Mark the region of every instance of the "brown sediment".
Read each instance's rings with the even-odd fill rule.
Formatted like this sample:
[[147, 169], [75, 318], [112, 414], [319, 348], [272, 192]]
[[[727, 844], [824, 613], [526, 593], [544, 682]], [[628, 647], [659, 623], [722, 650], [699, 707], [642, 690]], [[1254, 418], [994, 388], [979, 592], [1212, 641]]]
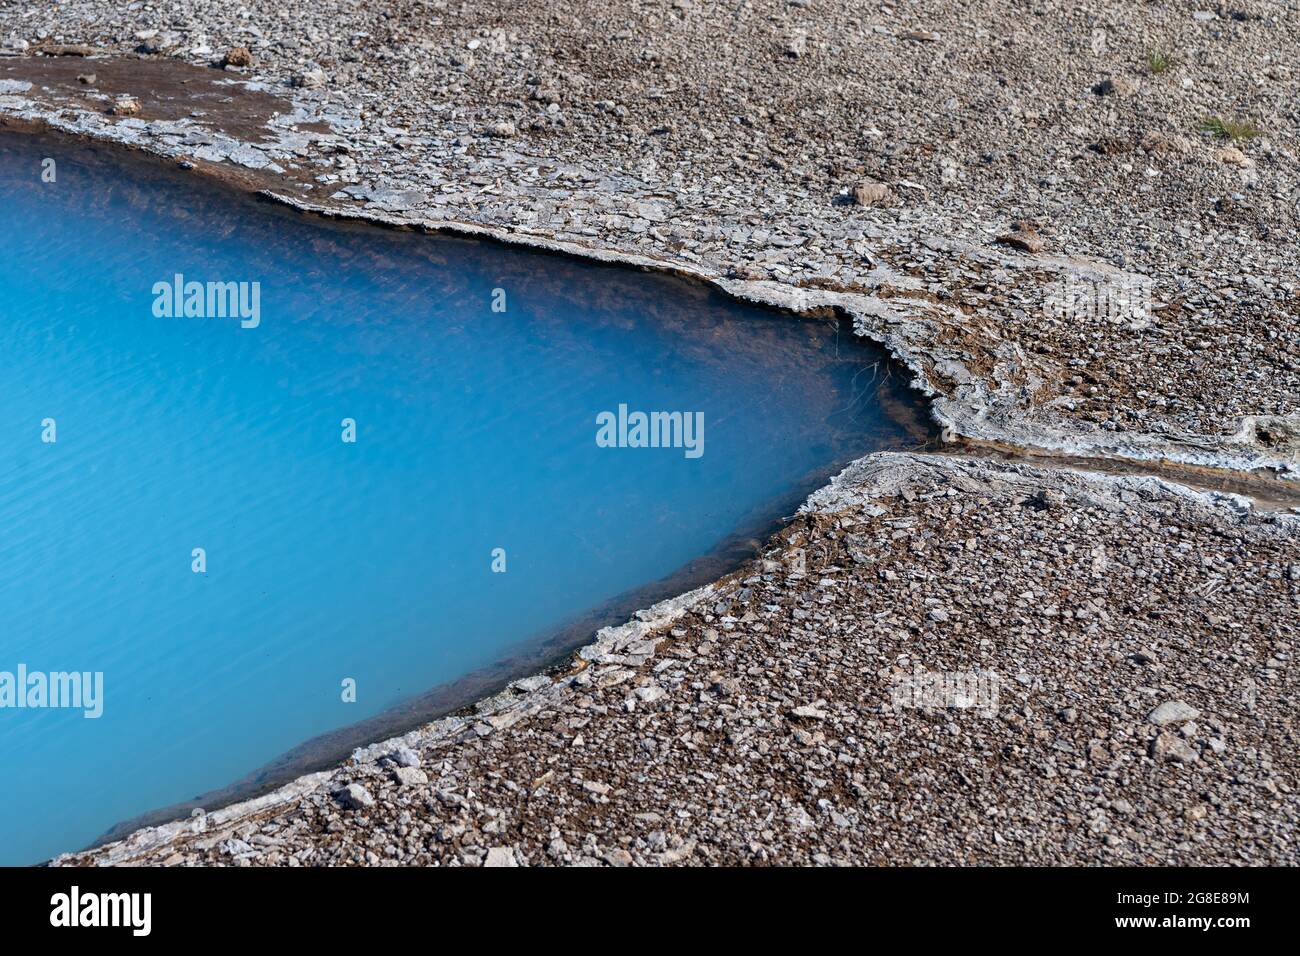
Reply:
[[[166, 60], [126, 57], [97, 57], [87, 60], [63, 57], [0, 58], [0, 79], [21, 80], [33, 83], [33, 92], [58, 112], [81, 110], [108, 115], [117, 96], [129, 96], [138, 102], [140, 109], [129, 118], [145, 123], [160, 121], [193, 121], [196, 127], [250, 143], [267, 142], [273, 135], [267, 124], [291, 108], [289, 100], [259, 89], [250, 89], [240, 76], [224, 70]], [[287, 187], [303, 191], [318, 187], [313, 177], [322, 172], [306, 157], [296, 157], [278, 172], [203, 159], [183, 151], [170, 161], [186, 163], [210, 177], [249, 191]], [[0, 113], [0, 127], [14, 132], [49, 133], [54, 129], [49, 122]], [[58, 130], [57, 134], [77, 136], [86, 141], [103, 141], [91, 134]], [[303, 132], [320, 132], [320, 124], [301, 124]], [[94, 85], [83, 84], [78, 77], [94, 72]], [[139, 148], [141, 154], [157, 155], [151, 149]]]
[[[0, 79], [27, 80], [39, 88], [39, 93], [66, 108], [105, 113], [116, 96], [131, 96], [141, 104], [136, 118], [145, 121], [196, 118], [213, 129], [253, 143], [266, 137], [266, 124], [285, 109], [288, 101], [271, 93], [250, 89], [240, 82], [241, 76], [220, 69], [200, 67], [172, 60], [113, 56], [88, 59], [29, 57], [0, 58]], [[81, 82], [78, 78], [92, 72], [96, 78], [93, 86]]]
[[1179, 483], [1198, 490], [1238, 495], [1250, 499], [1258, 509], [1267, 511], [1300, 509], [1300, 488], [1293, 482], [1280, 481], [1274, 471], [1244, 472], [1221, 468], [1198, 466], [1163, 460], [1132, 460], [1123, 458], [1074, 456], [1057, 452], [990, 442], [958, 439], [933, 447], [934, 453], [955, 455], [964, 458], [983, 458], [1048, 467], [1057, 467], [1115, 475], [1148, 475]]

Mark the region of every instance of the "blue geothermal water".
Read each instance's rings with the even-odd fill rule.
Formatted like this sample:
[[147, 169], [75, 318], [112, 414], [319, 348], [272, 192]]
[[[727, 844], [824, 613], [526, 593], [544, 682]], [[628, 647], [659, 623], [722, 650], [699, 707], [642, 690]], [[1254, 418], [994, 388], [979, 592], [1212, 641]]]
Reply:
[[[257, 772], [303, 743], [371, 719], [485, 668], [506, 680], [509, 660], [570, 627], [567, 647], [590, 637], [594, 611], [625, 612], [722, 570], [699, 561], [769, 527], [833, 470], [857, 455], [910, 440], [881, 407], [898, 384], [882, 355], [830, 319], [802, 319], [737, 304], [699, 284], [486, 243], [331, 222], [287, 211], [172, 169], [74, 143], [14, 134], [0, 140], [0, 827], [0, 864], [30, 863], [93, 842], [116, 824], [233, 785], [275, 782]], [[675, 447], [638, 447], [617, 421], [622, 405], [632, 432], [636, 411], [684, 412]], [[239, 282], [224, 318], [204, 287], [187, 310], [185, 283]], [[69, 682], [37, 695], [32, 674], [85, 674], [80, 694]], [[601, 412], [615, 416], [599, 442]]]

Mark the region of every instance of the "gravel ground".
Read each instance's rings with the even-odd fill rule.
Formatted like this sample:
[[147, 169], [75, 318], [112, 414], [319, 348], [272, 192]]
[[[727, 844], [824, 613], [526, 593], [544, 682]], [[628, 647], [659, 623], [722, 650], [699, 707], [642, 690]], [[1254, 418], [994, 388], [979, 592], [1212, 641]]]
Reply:
[[[863, 459], [816, 496], [766, 553], [722, 582], [656, 607], [625, 627], [607, 630], [557, 673], [524, 679], [476, 709], [367, 749], [338, 770], [307, 777], [260, 801], [191, 818], [61, 862], [262, 865], [383, 864], [1300, 864], [1295, 652], [1300, 633], [1300, 518], [1252, 511], [1237, 497], [1198, 494], [1148, 477], [1107, 477], [935, 456], [883, 453]], [[936, 674], [965, 674], [967, 682], [923, 696], [908, 692]]]
[[[1300, 12], [1272, 3], [932, 1], [862, 5], [836, 0], [575, 0], [569, 4], [224, 0], [139, 4], [78, 0], [61, 4], [7, 3], [0, 16], [0, 115], [134, 144], [309, 208], [488, 235], [699, 275], [738, 296], [807, 310], [840, 309], [906, 364], [950, 434], [985, 443], [1300, 474], [1300, 312], [1297, 240]], [[856, 465], [742, 572], [606, 633], [559, 672], [520, 681], [503, 694], [256, 801], [200, 815], [61, 862], [348, 863], [1296, 863], [1295, 641], [1300, 572], [1296, 519], [1139, 477], [1107, 477], [943, 457], [877, 455]]]
[[[248, 166], [310, 167], [310, 188], [289, 189], [304, 203], [362, 207], [401, 221], [465, 223], [641, 256], [739, 280], [754, 294], [795, 304], [829, 304], [807, 290], [865, 293], [877, 306], [863, 330], [881, 339], [912, 322], [894, 344], [938, 397], [936, 412], [958, 432], [979, 440], [1300, 471], [1300, 314], [1297, 309], [1297, 93], [1300, 10], [1258, 0], [1202, 9], [1199, 3], [989, 0], [856, 4], [826, 0], [755, 0], [717, 5], [680, 0], [578, 0], [568, 3], [313, 0], [310, 4], [246, 0], [129, 4], [75, 0], [58, 5], [13, 2], [0, 11], [0, 42], [13, 54], [0, 76], [37, 84], [24, 98], [0, 97], [0, 113], [41, 101], [47, 116], [68, 102], [42, 93], [41, 64], [96, 51], [201, 65], [284, 98], [284, 115], [257, 135], [240, 128], [244, 148], [202, 141], [207, 101], [185, 130], [151, 124], [157, 75], [143, 71], [130, 91], [142, 109], [116, 116], [107, 96], [76, 123], [103, 134], [105, 124], [175, 155], [201, 154]], [[1201, 121], [1217, 117], [1237, 141], [1200, 132]]]

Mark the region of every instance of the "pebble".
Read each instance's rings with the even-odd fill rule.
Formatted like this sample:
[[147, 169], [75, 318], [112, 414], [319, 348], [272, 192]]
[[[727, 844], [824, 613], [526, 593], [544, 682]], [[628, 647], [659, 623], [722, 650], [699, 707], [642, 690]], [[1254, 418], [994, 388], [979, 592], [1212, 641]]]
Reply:
[[123, 95], [116, 98], [113, 102], [110, 108], [110, 112], [114, 115], [123, 116], [132, 116], [139, 113], [141, 109], [139, 101], [135, 97]]
[[483, 866], [488, 867], [517, 867], [518, 865], [514, 849], [510, 847], [493, 847], [488, 850]]
[[334, 792], [334, 797], [345, 809], [354, 810], [360, 810], [374, 805], [375, 801], [369, 790], [358, 784], [353, 783], [344, 786]]
[[253, 58], [251, 52], [245, 47], [232, 47], [223, 57], [223, 65], [240, 68], [247, 68], [253, 66]]
[[859, 206], [873, 206], [888, 202], [892, 197], [892, 193], [889, 187], [882, 183], [869, 181], [865, 181], [852, 186], [851, 197], [854, 203]]
[[1158, 726], [1192, 720], [1199, 716], [1200, 712], [1184, 701], [1180, 700], [1165, 701], [1150, 712], [1147, 717], [1148, 721]]
[[417, 767], [400, 766], [393, 769], [393, 777], [400, 786], [415, 786], [429, 783], [429, 779], [426, 773]]
[[1183, 739], [1172, 733], [1166, 731], [1161, 733], [1152, 741], [1151, 750], [1154, 759], [1186, 764], [1195, 762], [1199, 759], [1196, 751]]

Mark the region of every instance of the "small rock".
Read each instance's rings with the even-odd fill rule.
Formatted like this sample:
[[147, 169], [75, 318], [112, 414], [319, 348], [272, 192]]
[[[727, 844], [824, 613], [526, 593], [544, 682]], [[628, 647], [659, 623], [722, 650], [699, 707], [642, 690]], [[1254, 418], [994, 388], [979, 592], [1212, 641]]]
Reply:
[[293, 76], [291, 82], [294, 87], [309, 89], [315, 89], [323, 87], [327, 83], [328, 77], [324, 71], [318, 68], [301, 72]]
[[484, 863], [484, 867], [517, 867], [518, 865], [514, 849], [510, 847], [493, 847], [488, 850]]
[[97, 75], [93, 73], [85, 74], [78, 75], [77, 79], [80, 84], [94, 86], [97, 81]]
[[489, 135], [495, 138], [509, 138], [516, 135], [516, 129], [513, 123], [509, 122], [502, 122], [493, 125], [489, 129]]
[[129, 96], [120, 96], [115, 100], [110, 109], [110, 111], [113, 115], [126, 116], [134, 115], [139, 113], [141, 108], [139, 102], [136, 98]]
[[1225, 147], [1215, 151], [1214, 158], [1220, 162], [1244, 168], [1254, 165], [1252, 161], [1240, 150], [1234, 147]]
[[667, 693], [662, 687], [657, 684], [651, 684], [636, 689], [635, 694], [643, 703], [652, 703], [664, 697]]
[[1179, 723], [1195, 719], [1201, 713], [1196, 709], [1180, 699], [1163, 703], [1150, 712], [1147, 717], [1148, 721], [1158, 726], [1162, 726], [1172, 723]]
[[825, 720], [828, 716], [827, 712], [811, 705], [806, 705], [793, 708], [792, 713], [794, 716], [806, 719]]
[[1038, 233], [1035, 225], [1028, 222], [1017, 222], [1012, 225], [1012, 232], [998, 237], [997, 241], [1032, 254], [1037, 254], [1044, 248], [1045, 242]]
[[674, 849], [669, 849], [659, 855], [658, 862], [661, 864], [673, 864], [682, 862], [690, 857], [693, 853], [697, 844], [695, 840], [688, 840], [683, 842], [680, 846]]
[[915, 42], [934, 42], [938, 40], [939, 36], [937, 33], [926, 30], [915, 30], [906, 32], [900, 35], [903, 39]]
[[394, 769], [393, 775], [397, 782], [402, 786], [412, 786], [426, 784], [429, 782], [427, 775], [423, 770], [416, 767], [401, 766]]
[[61, 56], [90, 57], [99, 52], [96, 48], [87, 45], [77, 44], [57, 44], [44, 47], [42, 52], [49, 56]]
[[375, 799], [366, 788], [358, 784], [352, 783], [334, 791], [333, 795], [337, 802], [346, 809], [355, 810], [366, 808], [375, 805]]
[[244, 47], [234, 47], [227, 52], [222, 60], [223, 66], [229, 66], [245, 68], [253, 66], [253, 59], [249, 50]]
[[855, 185], [852, 189], [851, 194], [854, 204], [861, 206], [870, 206], [885, 203], [890, 199], [892, 194], [890, 188], [881, 182], [865, 181]]
[[801, 806], [796, 806], [787, 813], [786, 818], [789, 824], [797, 829], [810, 829], [816, 826], [816, 820]]
[[420, 757], [413, 749], [402, 747], [393, 752], [390, 756], [396, 765], [403, 768], [411, 768], [420, 767], [422, 762]]
[[1153, 130], [1144, 134], [1140, 143], [1140, 148], [1145, 152], [1152, 155], [1167, 155], [1181, 153], [1186, 151], [1186, 143], [1182, 138], [1171, 136], [1162, 132]]
[[1128, 98], [1137, 94], [1140, 89], [1140, 80], [1123, 76], [1115, 76], [1102, 81], [1094, 87], [1094, 92], [1100, 95], [1112, 95], [1122, 98]]
[[531, 693], [546, 687], [550, 686], [553, 682], [551, 678], [543, 674], [519, 679], [511, 684], [511, 689], [519, 693]]
[[218, 849], [222, 852], [234, 856], [240, 856], [251, 855], [257, 852], [253, 846], [244, 840], [236, 838], [232, 838], [219, 842]]
[[1175, 734], [1166, 731], [1160, 733], [1151, 743], [1151, 754], [1154, 759], [1187, 764], [1198, 760], [1198, 756], [1195, 750], [1184, 740]]

